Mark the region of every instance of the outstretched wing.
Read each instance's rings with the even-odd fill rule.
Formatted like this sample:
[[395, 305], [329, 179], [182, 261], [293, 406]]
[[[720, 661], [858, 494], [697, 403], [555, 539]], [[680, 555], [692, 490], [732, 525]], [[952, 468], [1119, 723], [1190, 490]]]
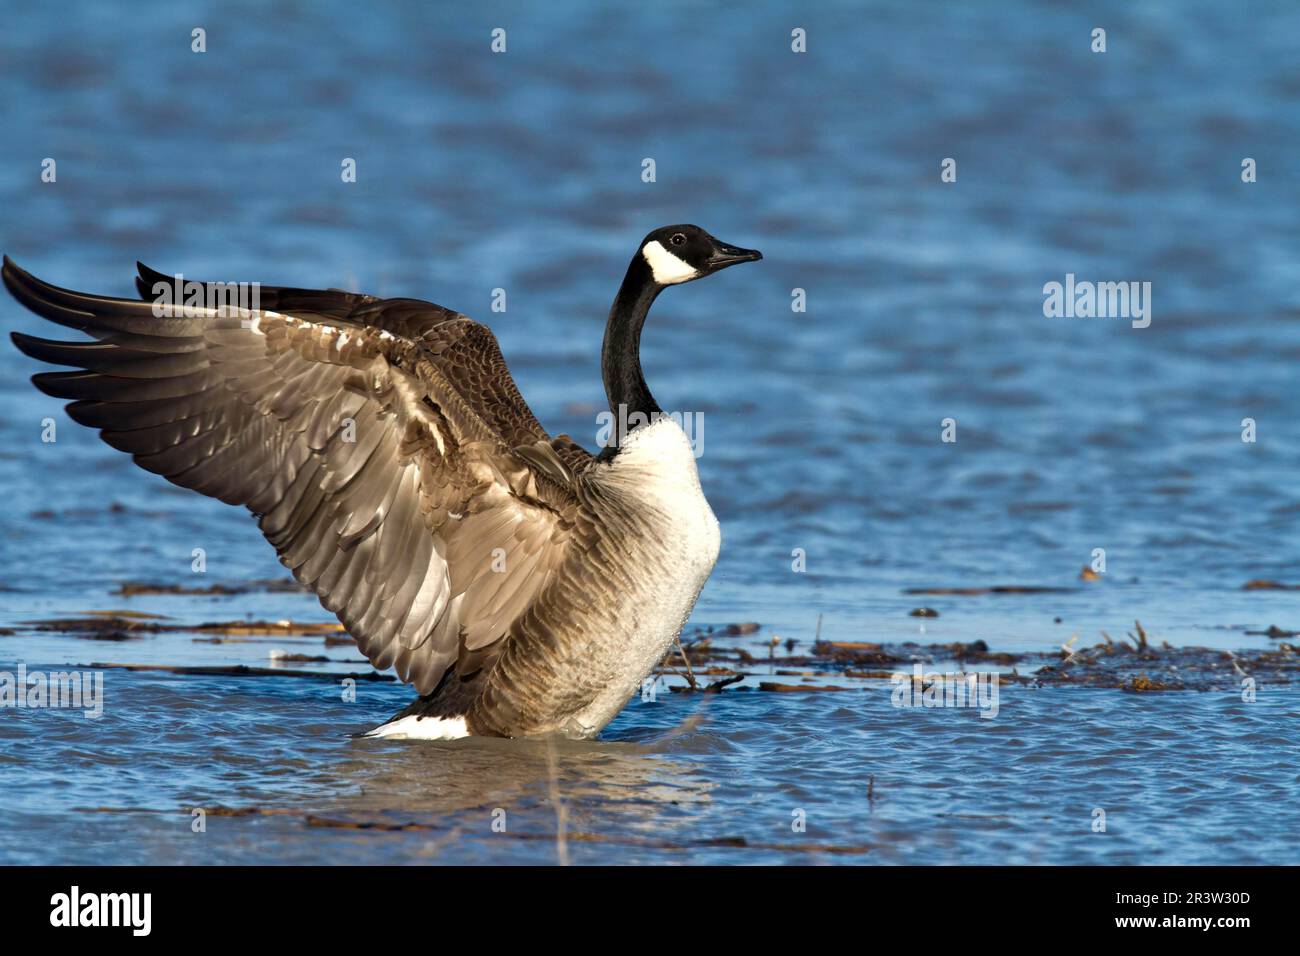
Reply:
[[[340, 619], [376, 668], [391, 667], [422, 694], [433, 692], [450, 668], [467, 677], [498, 653], [514, 622], [530, 607], [579, 541], [580, 474], [592, 457], [563, 436], [551, 440], [518, 394], [491, 331], [462, 315], [416, 300], [261, 287], [259, 311], [200, 308], [178, 315], [155, 315], [155, 303], [88, 295], [47, 285], [4, 259], [3, 282], [20, 302], [54, 322], [90, 333], [97, 341], [71, 344], [12, 333], [18, 348], [35, 358], [80, 370], [35, 375], [33, 382], [47, 394], [73, 400], [67, 412], [145, 468], [182, 486], [250, 509], [287, 567]], [[172, 281], [141, 266], [141, 294], [151, 298], [154, 281]]]

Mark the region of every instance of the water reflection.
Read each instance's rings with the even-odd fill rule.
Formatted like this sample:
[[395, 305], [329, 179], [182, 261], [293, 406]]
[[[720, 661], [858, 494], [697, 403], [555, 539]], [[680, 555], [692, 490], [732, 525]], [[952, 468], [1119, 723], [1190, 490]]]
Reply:
[[552, 738], [532, 740], [469, 739], [460, 741], [404, 741], [354, 740], [334, 769], [339, 776], [360, 782], [360, 790], [339, 800], [338, 809], [355, 815], [415, 813], [430, 816], [483, 811], [485, 821], [495, 807], [534, 818], [539, 810], [552, 812], [555, 795], [568, 806], [575, 827], [591, 816], [617, 815], [624, 829], [657, 831], [664, 805], [685, 808], [695, 804], [707, 804], [715, 784], [701, 775], [699, 767], [665, 757], [659, 746], [611, 741], [580, 741]]

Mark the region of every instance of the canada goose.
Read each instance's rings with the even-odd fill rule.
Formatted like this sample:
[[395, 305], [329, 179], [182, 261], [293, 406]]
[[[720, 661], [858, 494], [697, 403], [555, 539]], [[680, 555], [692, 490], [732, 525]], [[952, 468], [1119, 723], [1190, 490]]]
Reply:
[[700, 486], [691, 444], [677, 423], [661, 413], [644, 380], [638, 353], [647, 310], [662, 290], [762, 256], [759, 252], [726, 245], [692, 224], [655, 229], [638, 246], [608, 316], [602, 351], [602, 377], [610, 408], [635, 426], [596, 458], [565, 435], [549, 437], [520, 396], [490, 329], [466, 316], [421, 300], [260, 286], [260, 310], [213, 308], [159, 309], [160, 292], [173, 280], [138, 263], [140, 301], [83, 294], [47, 285], [4, 259], [3, 282], [17, 300], [47, 319], [92, 334], [96, 342], [66, 344], [12, 332], [15, 345], [30, 357], [79, 370], [36, 374], [32, 382], [46, 394], [72, 400], [67, 413], [147, 469], [179, 485], [249, 509], [285, 564], [341, 621], [376, 669], [392, 668], [421, 696], [372, 735], [399, 737], [520, 736], [555, 732], [592, 737], [616, 715], [680, 633], [718, 556], [720, 531]]

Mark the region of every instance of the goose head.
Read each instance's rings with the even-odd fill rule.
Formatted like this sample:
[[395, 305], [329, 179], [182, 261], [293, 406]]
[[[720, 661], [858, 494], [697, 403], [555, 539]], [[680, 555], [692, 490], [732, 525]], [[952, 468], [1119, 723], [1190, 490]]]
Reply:
[[654, 283], [660, 286], [679, 284], [701, 278], [738, 263], [761, 260], [762, 255], [759, 251], [737, 247], [718, 240], [700, 227], [688, 223], [662, 227], [649, 233], [641, 244], [640, 253], [651, 273]]
[[[644, 238], [632, 259], [609, 314], [602, 348], [601, 371], [610, 410], [617, 416], [627, 415], [647, 422], [661, 411], [650, 392], [643, 376], [640, 360], [640, 338], [650, 307], [663, 289], [707, 276], [738, 263], [760, 260], [763, 256], [756, 250], [741, 248], [722, 242], [696, 225], [681, 224], [662, 227], [651, 232]], [[616, 445], [608, 445], [601, 454], [606, 459], [617, 453], [622, 441], [621, 437]]]

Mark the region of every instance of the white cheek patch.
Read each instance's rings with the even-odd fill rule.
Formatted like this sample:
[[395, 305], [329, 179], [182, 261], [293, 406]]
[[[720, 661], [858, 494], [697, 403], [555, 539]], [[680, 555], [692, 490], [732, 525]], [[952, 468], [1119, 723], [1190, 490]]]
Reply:
[[699, 277], [700, 273], [693, 267], [667, 250], [659, 241], [652, 241], [643, 246], [642, 253], [651, 269], [655, 282], [661, 285], [668, 285], [680, 283]]

